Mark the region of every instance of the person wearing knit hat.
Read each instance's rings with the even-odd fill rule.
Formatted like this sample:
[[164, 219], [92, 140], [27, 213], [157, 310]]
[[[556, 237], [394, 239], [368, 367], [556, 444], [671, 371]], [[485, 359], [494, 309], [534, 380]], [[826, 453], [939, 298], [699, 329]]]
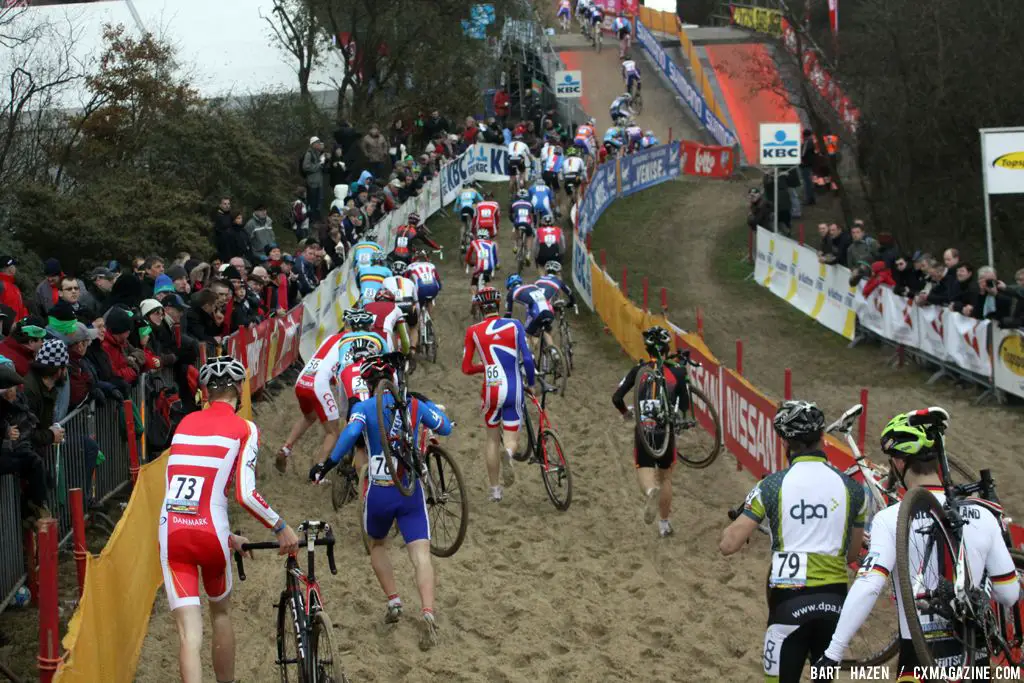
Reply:
[[11, 335], [0, 341], [0, 353], [12, 361], [18, 373], [24, 376], [30, 370], [30, 365], [46, 336], [46, 322], [37, 316], [29, 316], [18, 321], [15, 325]]
[[38, 438], [41, 443], [46, 443], [54, 437], [51, 429], [39, 428], [38, 419], [32, 413], [24, 395], [18, 387], [25, 384], [25, 378], [15, 370], [11, 361], [0, 355], [0, 444], [0, 471], [18, 475], [25, 485], [25, 497], [29, 510], [36, 519], [48, 518], [51, 514], [46, 510], [47, 478], [44, 461], [33, 449], [33, 437]]
[[64, 430], [57, 423], [61, 416], [57, 413], [58, 401], [67, 385], [69, 356], [67, 347], [64, 342], [58, 339], [46, 339], [36, 354], [29, 373], [25, 377], [24, 392], [29, 407], [39, 420], [41, 426], [53, 425], [49, 428], [53, 439], [52, 444], [57, 445], [64, 441]]
[[153, 290], [153, 295], [157, 296], [163, 293], [176, 291], [173, 281], [167, 274], [161, 274], [155, 278]]
[[165, 274], [171, 279], [174, 286], [174, 290], [179, 294], [184, 295], [188, 295], [191, 290], [188, 279], [188, 273], [183, 266], [178, 265], [170, 267]]
[[44, 278], [37, 287], [35, 293], [35, 302], [37, 309], [45, 314], [57, 301], [59, 297], [59, 288], [62, 271], [61, 265], [57, 259], [53, 258], [49, 258], [44, 263]]
[[72, 304], [64, 300], [60, 300], [55, 305], [51, 307], [48, 313], [48, 323], [46, 328], [49, 333], [62, 341], [66, 342], [67, 336], [71, 334], [74, 330], [78, 321], [74, 310]]
[[130, 385], [137, 380], [140, 366], [136, 359], [129, 357], [128, 338], [135, 326], [137, 317], [132, 311], [119, 307], [114, 307], [108, 312], [106, 320], [106, 332], [101, 341], [101, 345], [109, 360], [112, 374]]
[[4, 392], [12, 388], [16, 388], [24, 384], [24, 378], [18, 374], [12, 361], [4, 356], [0, 355], [0, 392]]

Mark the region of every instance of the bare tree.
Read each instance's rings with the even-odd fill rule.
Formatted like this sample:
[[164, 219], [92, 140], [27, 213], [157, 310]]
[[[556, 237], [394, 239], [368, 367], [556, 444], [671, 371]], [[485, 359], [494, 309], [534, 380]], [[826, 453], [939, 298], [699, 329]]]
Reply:
[[324, 37], [309, 4], [306, 0], [274, 0], [271, 17], [260, 15], [269, 25], [273, 44], [295, 59], [300, 93], [303, 98], [310, 98], [309, 83], [311, 74], [314, 67], [322, 63], [321, 46], [324, 41]]

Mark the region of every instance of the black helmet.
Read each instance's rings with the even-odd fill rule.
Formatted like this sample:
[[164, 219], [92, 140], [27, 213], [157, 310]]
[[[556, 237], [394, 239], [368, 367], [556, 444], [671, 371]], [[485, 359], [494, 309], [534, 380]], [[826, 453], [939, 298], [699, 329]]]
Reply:
[[790, 400], [783, 403], [779, 408], [773, 422], [774, 428], [778, 435], [787, 441], [812, 442], [819, 438], [825, 425], [825, 416], [815, 403], [803, 401]]
[[652, 356], [659, 355], [664, 356], [671, 349], [671, 337], [668, 331], [659, 326], [654, 326], [644, 331], [643, 334], [645, 347]]

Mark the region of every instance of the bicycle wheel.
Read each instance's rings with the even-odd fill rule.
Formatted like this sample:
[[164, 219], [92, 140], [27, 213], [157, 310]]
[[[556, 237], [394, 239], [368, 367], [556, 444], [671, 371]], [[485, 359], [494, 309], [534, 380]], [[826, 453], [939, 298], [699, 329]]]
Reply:
[[633, 99], [633, 108], [637, 116], [643, 112], [643, 100], [642, 95], [638, 92]]
[[[1001, 652], [993, 652], [990, 663], [994, 666], [1011, 666], [1020, 667], [1024, 661], [1024, 624], [1022, 624], [1021, 610], [1016, 606], [1011, 611], [992, 601], [993, 607], [998, 618], [999, 631], [1003, 641], [1000, 645]], [[1024, 552], [1011, 549], [1010, 554], [1013, 560], [1019, 580], [1024, 576]]]
[[960, 461], [953, 457], [947, 454], [946, 456], [950, 473], [952, 476], [954, 484], [973, 483], [980, 480], [980, 474], [965, 465]]
[[[916, 609], [907, 609], [906, 620], [915, 652], [922, 667], [936, 666], [936, 662], [963, 653], [959, 666], [973, 666], [977, 658], [977, 647], [986, 647], [984, 634], [975, 624], [994, 615], [981, 615], [961, 620], [955, 619], [952, 611], [962, 602], [954, 596], [954, 581], [964, 578], [956, 575], [955, 560], [960, 549], [960, 539], [953, 534], [943, 506], [927, 488], [915, 487], [904, 496], [900, 504], [896, 533], [896, 569], [899, 577], [898, 588], [902, 605], [916, 605]], [[941, 634], [946, 637], [926, 637], [926, 633]], [[984, 603], [983, 610], [991, 610], [990, 606]]]
[[335, 474], [331, 481], [331, 495], [333, 508], [336, 512], [349, 502], [357, 497], [357, 488], [346, 471], [339, 470]]
[[672, 427], [669, 419], [670, 411], [664, 377], [659, 375], [651, 367], [643, 367], [638, 374], [634, 389], [634, 417], [640, 444], [644, 451], [651, 457], [661, 460], [666, 454], [672, 434]]
[[432, 363], [436, 363], [437, 351], [437, 339], [432, 319], [427, 311], [424, 309], [423, 334], [423, 339], [422, 343], [424, 347], [424, 355], [427, 360]]
[[438, 445], [432, 444], [427, 447], [426, 459], [430, 482], [425, 488], [424, 493], [427, 497], [431, 534], [431, 554], [440, 557], [450, 557], [459, 549], [464, 541], [468, 525], [469, 504], [461, 472], [454, 460], [446, 450]]
[[600, 29], [596, 27], [595, 40], [595, 44], [597, 53], [600, 54], [602, 47], [602, 33]]
[[546, 460], [541, 462], [541, 472], [547, 494], [556, 509], [564, 511], [569, 508], [572, 498], [572, 475], [557, 435], [552, 430], [544, 430], [540, 436], [541, 442], [541, 450]]
[[564, 396], [567, 383], [567, 375], [564, 370], [560, 356], [556, 348], [545, 344], [540, 354], [539, 365], [539, 373], [544, 379], [548, 383], [553, 386], [558, 393]]
[[[277, 660], [281, 683], [305, 683], [305, 676], [303, 670], [303, 663], [299, 658], [298, 652], [305, 652], [305, 631], [293, 623], [289, 591], [282, 591], [278, 605], [277, 622]], [[304, 619], [304, 613], [300, 610], [296, 610], [299, 619]]]
[[574, 343], [572, 337], [571, 329], [563, 311], [559, 326], [560, 336], [560, 346], [567, 371], [566, 375], [571, 375], [573, 370], [574, 363], [573, 352]]
[[517, 274], [522, 274], [526, 259], [525, 240], [521, 231], [517, 240], [517, 250], [516, 254], [517, 258], [517, 263], [516, 270]]
[[343, 670], [333, 639], [333, 626], [325, 611], [319, 610], [312, 617], [310, 657], [314, 675], [311, 683], [348, 683], [348, 679]]
[[[699, 469], [708, 467], [716, 458], [721, 450], [722, 442], [720, 420], [715, 406], [698, 387], [691, 384], [689, 388], [690, 398], [690, 405], [683, 419], [681, 427], [677, 435], [677, 450], [679, 459], [688, 467]], [[701, 403], [714, 423], [714, 434], [709, 434], [697, 420], [695, 412], [695, 399]]]
[[[403, 496], [411, 496], [415, 487], [415, 472], [411, 472], [408, 477], [403, 477], [400, 469], [410, 469], [411, 459], [410, 419], [408, 408], [401, 399], [401, 393], [391, 380], [383, 380], [378, 385], [375, 392], [376, 405], [379, 433], [385, 457], [385, 467], [393, 482]], [[393, 426], [397, 421], [400, 426], [401, 434], [392, 436]], [[390, 409], [385, 410], [385, 398], [390, 395], [393, 403]]]

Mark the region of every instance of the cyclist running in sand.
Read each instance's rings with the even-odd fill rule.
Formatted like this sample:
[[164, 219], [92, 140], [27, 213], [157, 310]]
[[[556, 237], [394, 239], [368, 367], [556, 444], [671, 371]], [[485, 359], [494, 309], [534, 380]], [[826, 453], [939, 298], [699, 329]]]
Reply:
[[738, 552], [763, 521], [767, 521], [771, 532], [772, 559], [768, 585], [769, 621], [764, 641], [763, 666], [766, 683], [799, 683], [806, 661], [816, 661], [824, 652], [836, 627], [847, 590], [847, 564], [857, 561], [863, 546], [866, 498], [862, 485], [830, 464], [823, 449], [824, 413], [813, 403], [786, 400], [780, 407], [773, 421], [775, 432], [784, 440], [789, 468], [768, 475], [749, 492], [741, 514], [724, 530], [719, 548], [724, 556]]
[[550, 334], [550, 326], [554, 319], [554, 310], [543, 289], [533, 284], [525, 284], [521, 275], [513, 273], [506, 278], [506, 315], [511, 316], [514, 311], [514, 305], [519, 304], [526, 310], [525, 331], [528, 337], [539, 340], [542, 334], [545, 343], [557, 356], [558, 352]]
[[525, 187], [529, 178], [529, 169], [532, 162], [532, 157], [528, 146], [523, 142], [523, 138], [521, 134], [517, 134], [508, 146], [508, 151], [509, 157], [508, 161], [509, 183], [509, 191], [514, 192], [517, 186], [521, 187]]
[[626, 57], [622, 57], [621, 70], [622, 76], [625, 82], [626, 90], [632, 97], [641, 91], [641, 76], [639, 66], [635, 60]]
[[[824, 655], [815, 665], [821, 680], [831, 680], [829, 673], [836, 671], [849, 643], [868, 618], [877, 599], [890, 582], [898, 586], [897, 551], [897, 522], [902, 501], [877, 513], [872, 519], [869, 550], [846, 597], [836, 626]], [[991, 588], [990, 596], [1002, 606], [1012, 610], [1020, 597], [1020, 584], [1014, 562], [1003, 538], [1002, 528], [994, 513], [979, 500], [969, 508], [977, 514], [963, 515], [967, 521], [962, 530], [970, 575], [975, 587], [982, 586], [986, 579]], [[938, 437], [926, 427], [911, 424], [911, 415], [941, 413], [948, 425], [948, 414], [940, 407], [896, 415], [884, 429], [881, 436], [881, 449], [889, 458], [889, 470], [907, 491], [919, 486], [928, 489], [941, 504], [945, 501], [945, 493], [939, 473]], [[918, 614], [922, 625], [930, 621], [930, 650], [944, 667], [965, 666], [963, 644], [951, 635], [955, 632], [943, 616]], [[922, 665], [916, 654], [908, 627], [906, 609], [900, 591], [896, 590], [900, 634], [898, 668], [899, 681], [921, 683], [914, 675], [914, 668]], [[940, 562], [932, 554], [928, 569], [917, 569], [931, 585], [921, 587], [934, 590], [942, 573]], [[910, 567], [922, 568], [926, 565], [921, 541], [910, 544]], [[973, 663], [979, 667], [989, 664], [989, 657], [983, 656]], [[923, 519], [913, 525], [924, 532], [928, 523]]]
[[[434, 573], [430, 551], [430, 526], [422, 483], [417, 479], [412, 496], [405, 496], [395, 487], [387, 467], [380, 435], [376, 398], [371, 398], [356, 405], [329, 458], [316, 464], [309, 472], [310, 481], [317, 483], [351, 451], [362, 438], [367, 443], [369, 455], [369, 483], [365, 495], [363, 528], [369, 538], [371, 566], [388, 600], [383, 624], [392, 629], [401, 619], [403, 608], [387, 547], [389, 531], [396, 522], [408, 550], [420, 595], [423, 631], [420, 646], [427, 649], [438, 644], [438, 631], [434, 613]], [[412, 434], [415, 449], [421, 424], [441, 435], [449, 435], [454, 425], [435, 404], [411, 396], [410, 413], [413, 417]], [[367, 390], [372, 395], [380, 381], [394, 378], [395, 368], [382, 357], [372, 356], [363, 360], [361, 374]], [[394, 404], [391, 395], [387, 394], [383, 399], [387, 421]], [[395, 459], [389, 466], [398, 469], [399, 463]]]
[[528, 190], [519, 190], [510, 208], [510, 216], [513, 227], [512, 240], [512, 248], [513, 254], [518, 253], [518, 233], [522, 232], [525, 237], [525, 246], [527, 254], [531, 254], [534, 234], [534, 219], [533, 206], [530, 200], [530, 196]]
[[199, 683], [202, 679], [203, 618], [199, 588], [200, 574], [208, 600], [212, 629], [213, 670], [217, 680], [226, 683], [234, 682], [235, 639], [230, 610], [232, 579], [229, 551], [238, 550], [249, 539], [229, 533], [228, 494], [233, 479], [234, 497], [247, 512], [276, 534], [281, 555], [297, 552], [299, 537], [256, 491], [256, 469], [259, 447], [259, 432], [254, 423], [238, 416], [246, 370], [236, 359], [221, 356], [209, 360], [200, 370], [199, 381], [208, 391], [209, 408], [185, 416], [174, 434], [166, 466], [166, 488], [157, 532], [165, 590], [178, 633], [180, 677], [183, 683]]
[[620, 44], [619, 53], [620, 59], [624, 59], [628, 54], [631, 44], [631, 36], [632, 26], [630, 21], [625, 17], [623, 12], [619, 11], [615, 19], [612, 24], [612, 31], [616, 36]]
[[[466, 375], [485, 374], [482, 390], [482, 409], [488, 433], [486, 457], [491, 502], [500, 502], [503, 497], [502, 483], [506, 488], [515, 482], [512, 460], [524, 461], [529, 455], [518, 453], [518, 437], [524, 402], [524, 388], [521, 370], [525, 370], [525, 383], [527, 387], [534, 387], [535, 371], [533, 357], [528, 347], [522, 323], [516, 319], [499, 317], [501, 295], [497, 289], [483, 286], [473, 298], [484, 316], [483, 320], [470, 326], [465, 334], [462, 370]], [[499, 455], [500, 446], [504, 446], [504, 456]], [[480, 363], [473, 362], [476, 355], [480, 357]]]
[[432, 263], [430, 253], [421, 249], [413, 257], [412, 262], [405, 273], [416, 283], [418, 300], [420, 307], [432, 312], [434, 304], [442, 288], [441, 278], [436, 266]]

